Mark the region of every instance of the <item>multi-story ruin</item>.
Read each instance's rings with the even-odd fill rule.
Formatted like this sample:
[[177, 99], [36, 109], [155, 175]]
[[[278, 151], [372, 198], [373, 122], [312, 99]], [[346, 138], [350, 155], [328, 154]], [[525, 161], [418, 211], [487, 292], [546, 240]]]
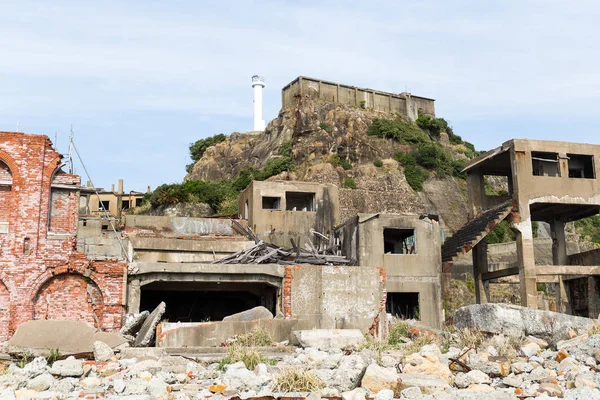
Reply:
[[[600, 209], [600, 183], [598, 179], [598, 162], [600, 155], [600, 146], [596, 145], [560, 142], [513, 139], [469, 162], [466, 167], [472, 220], [445, 243], [442, 249], [442, 259], [447, 270], [460, 254], [473, 250], [473, 257], [476, 297], [478, 303], [489, 301], [489, 284], [502, 277], [518, 275], [522, 306], [537, 308], [537, 283], [557, 284], [559, 311], [586, 316], [596, 317], [600, 311], [597, 288], [600, 271], [600, 251], [594, 250], [577, 254], [568, 254], [565, 238], [565, 223], [597, 214]], [[485, 236], [503, 219], [508, 219], [511, 229], [516, 233], [517, 263], [507, 268], [493, 271], [488, 269], [487, 246]], [[536, 265], [533, 242], [532, 221], [544, 221], [551, 225], [553, 265]], [[502, 176], [507, 180], [508, 192], [506, 196], [487, 196], [484, 185], [486, 176]]]

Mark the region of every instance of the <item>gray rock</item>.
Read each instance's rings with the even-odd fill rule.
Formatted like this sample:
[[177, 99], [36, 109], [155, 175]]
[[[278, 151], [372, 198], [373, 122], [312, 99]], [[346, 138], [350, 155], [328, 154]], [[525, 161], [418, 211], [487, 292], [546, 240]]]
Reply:
[[567, 400], [600, 400], [600, 391], [590, 388], [587, 387], [583, 388], [573, 389], [565, 391], [563, 399]]
[[411, 387], [401, 391], [401, 398], [406, 399], [418, 399], [422, 398], [422, 392], [420, 388], [418, 387]]
[[366, 392], [364, 389], [360, 388], [356, 388], [351, 391], [346, 391], [341, 394], [342, 400], [365, 400], [366, 398]]
[[394, 396], [394, 391], [393, 391], [389, 389], [382, 389], [384, 390], [380, 390], [374, 397], [374, 400], [393, 400]]
[[30, 379], [42, 374], [47, 371], [47, 360], [43, 357], [37, 357], [32, 361], [25, 365], [21, 372], [25, 375]]
[[79, 377], [84, 374], [83, 365], [83, 360], [77, 360], [73, 357], [70, 357], [65, 360], [55, 361], [49, 372], [53, 375], [64, 377]]
[[143, 324], [138, 334], [134, 343], [134, 347], [148, 347], [153, 343], [156, 331], [156, 326], [157, 326], [166, 310], [166, 304], [162, 301], [146, 319]]
[[54, 384], [51, 388], [52, 391], [58, 392], [62, 394], [67, 395], [75, 390], [79, 385], [79, 379], [70, 377], [66, 377], [68, 378], [63, 378], [59, 380], [56, 380]]
[[530, 372], [533, 370], [533, 366], [526, 362], [516, 362], [511, 364], [511, 371], [516, 374], [518, 374]]
[[51, 374], [47, 373], [42, 373], [44, 374], [39, 375], [32, 379], [27, 383], [27, 388], [31, 390], [36, 390], [34, 391], [41, 392], [47, 390], [54, 384], [55, 380]]
[[329, 349], [333, 348], [342, 349], [349, 346], [356, 346], [365, 342], [364, 336], [360, 330], [356, 329], [312, 329], [310, 330], [304, 330], [294, 331], [293, 333], [301, 346], [305, 348], [310, 347], [320, 349]]
[[150, 315], [149, 311], [145, 310], [138, 314], [128, 314], [124, 326], [118, 332], [123, 336], [127, 335], [134, 336], [138, 333], [146, 319]]
[[473, 371], [469, 371], [466, 375], [469, 379], [471, 383], [478, 384], [487, 384], [491, 383], [491, 381], [490, 377], [486, 374], [478, 370], [471, 370]]
[[519, 337], [530, 335], [544, 339], [551, 344], [556, 344], [559, 340], [567, 339], [569, 330], [574, 329], [586, 330], [592, 326], [595, 320], [565, 314], [528, 308], [514, 305], [489, 303], [485, 304], [476, 304], [463, 307], [457, 310], [454, 315], [454, 326], [459, 329], [468, 328], [475, 328], [490, 333], [510, 335]]
[[329, 386], [336, 389], [341, 392], [349, 391], [355, 389], [359, 384], [365, 372], [367, 365], [364, 360], [360, 355], [351, 355], [343, 357], [337, 369], [333, 371], [331, 378], [327, 382]]
[[161, 396], [166, 396], [168, 392], [167, 389], [167, 384], [162, 380], [158, 378], [154, 377], [150, 381], [148, 385], [148, 391], [152, 398], [161, 398]]
[[442, 392], [450, 388], [450, 387], [447, 381], [440, 377], [435, 375], [413, 374], [399, 374], [400, 380], [400, 389], [402, 390], [411, 387], [419, 387], [423, 392], [428, 393], [437, 393]]
[[112, 348], [105, 343], [100, 341], [93, 342], [93, 352], [95, 361], [105, 362], [109, 361], [115, 357], [115, 353], [113, 352]]
[[519, 387], [523, 384], [523, 380], [522, 375], [520, 375], [510, 374], [509, 376], [505, 377], [502, 381], [502, 383], [508, 386], [515, 387]]
[[250, 321], [264, 319], [273, 319], [274, 317], [272, 313], [266, 308], [262, 306], [258, 306], [248, 310], [235, 314], [223, 318], [223, 321]]
[[0, 390], [0, 399], [7, 400], [16, 400], [16, 396], [15, 392], [13, 388], [8, 388]]
[[455, 384], [457, 388], [463, 389], [468, 387], [471, 383], [469, 378], [465, 373], [461, 372], [457, 373], [454, 380], [454, 384]]
[[148, 382], [144, 380], [135, 378], [126, 383], [126, 385], [123, 395], [141, 395], [146, 394], [148, 386]]
[[541, 350], [540, 346], [536, 343], [535, 342], [531, 342], [521, 347], [520, 351], [523, 356], [527, 357], [531, 357], [535, 355]]

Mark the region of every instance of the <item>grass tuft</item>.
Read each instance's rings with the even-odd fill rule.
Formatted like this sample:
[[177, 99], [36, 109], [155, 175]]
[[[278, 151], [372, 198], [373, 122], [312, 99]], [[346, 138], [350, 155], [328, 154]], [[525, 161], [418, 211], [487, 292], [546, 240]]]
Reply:
[[275, 392], [285, 393], [296, 392], [313, 392], [325, 388], [325, 383], [312, 371], [300, 368], [292, 368], [294, 367], [284, 369], [273, 377], [272, 390]]
[[254, 370], [258, 364], [265, 363], [266, 365], [270, 361], [264, 354], [254, 347], [245, 347], [235, 343], [228, 347], [227, 355], [219, 362], [218, 367], [219, 370], [224, 370], [226, 365], [233, 364], [242, 360], [248, 370]]

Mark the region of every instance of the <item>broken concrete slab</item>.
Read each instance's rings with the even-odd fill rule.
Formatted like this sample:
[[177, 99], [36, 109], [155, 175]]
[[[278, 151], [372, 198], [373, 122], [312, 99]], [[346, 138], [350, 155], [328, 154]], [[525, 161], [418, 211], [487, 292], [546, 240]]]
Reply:
[[365, 342], [365, 337], [359, 329], [314, 329], [312, 330], [299, 330], [293, 332], [299, 343], [303, 348], [310, 347], [320, 349], [330, 349], [337, 348], [342, 349], [349, 346], [356, 346]]
[[266, 308], [262, 306], [258, 306], [248, 310], [235, 314], [223, 318], [223, 321], [239, 321], [244, 322], [263, 319], [273, 319], [274, 317], [272, 313]]
[[478, 304], [462, 307], [454, 313], [454, 327], [460, 329], [473, 328], [490, 333], [524, 337], [530, 335], [547, 340], [549, 344], [555, 344], [561, 340], [568, 339], [570, 329], [587, 330], [593, 326], [595, 320], [555, 312], [539, 310], [513, 305], [504, 304], [486, 303], [488, 304]]
[[138, 333], [148, 316], [149, 316], [150, 312], [145, 310], [138, 314], [127, 314], [126, 319], [124, 326], [119, 330], [119, 334], [123, 336], [129, 335], [134, 336]]
[[30, 320], [19, 325], [14, 335], [5, 345], [5, 351], [9, 353], [21, 353], [25, 351], [31, 352], [35, 355], [48, 356], [51, 349], [58, 349], [63, 354], [73, 354], [93, 351], [93, 343], [96, 341], [101, 341], [114, 348], [128, 341], [115, 333], [103, 332], [82, 321], [60, 320]]
[[162, 301], [145, 320], [138, 334], [134, 343], [134, 347], [146, 347], [150, 346], [153, 342], [156, 332], [156, 328], [166, 310], [166, 304]]
[[266, 329], [270, 334], [274, 342], [279, 342], [292, 339], [292, 329], [297, 324], [298, 320], [264, 319], [259, 320], [245, 321], [220, 321], [201, 323], [161, 323], [158, 329], [159, 333], [156, 342], [156, 347], [190, 347], [219, 346], [224, 342], [232, 337], [249, 332], [256, 326], [260, 326]]

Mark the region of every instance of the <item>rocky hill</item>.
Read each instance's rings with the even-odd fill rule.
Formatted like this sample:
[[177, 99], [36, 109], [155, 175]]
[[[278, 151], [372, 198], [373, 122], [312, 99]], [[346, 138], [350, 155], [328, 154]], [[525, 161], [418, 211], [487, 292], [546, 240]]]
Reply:
[[397, 115], [318, 100], [303, 98], [293, 107], [282, 109], [277, 117], [268, 124], [265, 132], [235, 133], [208, 142], [213, 145], [207, 148], [205, 142], [200, 143], [203, 152], [195, 164], [190, 166], [186, 181], [199, 180], [213, 182], [234, 179], [251, 171], [259, 174], [267, 170], [276, 174], [266, 179], [299, 180], [338, 184], [343, 219], [359, 212], [373, 212], [432, 214], [439, 215], [443, 226], [453, 233], [467, 221], [466, 183], [459, 173], [465, 161], [474, 155], [472, 145], [464, 142], [445, 126], [445, 121], [423, 116], [418, 121], [419, 125], [401, 120]]

